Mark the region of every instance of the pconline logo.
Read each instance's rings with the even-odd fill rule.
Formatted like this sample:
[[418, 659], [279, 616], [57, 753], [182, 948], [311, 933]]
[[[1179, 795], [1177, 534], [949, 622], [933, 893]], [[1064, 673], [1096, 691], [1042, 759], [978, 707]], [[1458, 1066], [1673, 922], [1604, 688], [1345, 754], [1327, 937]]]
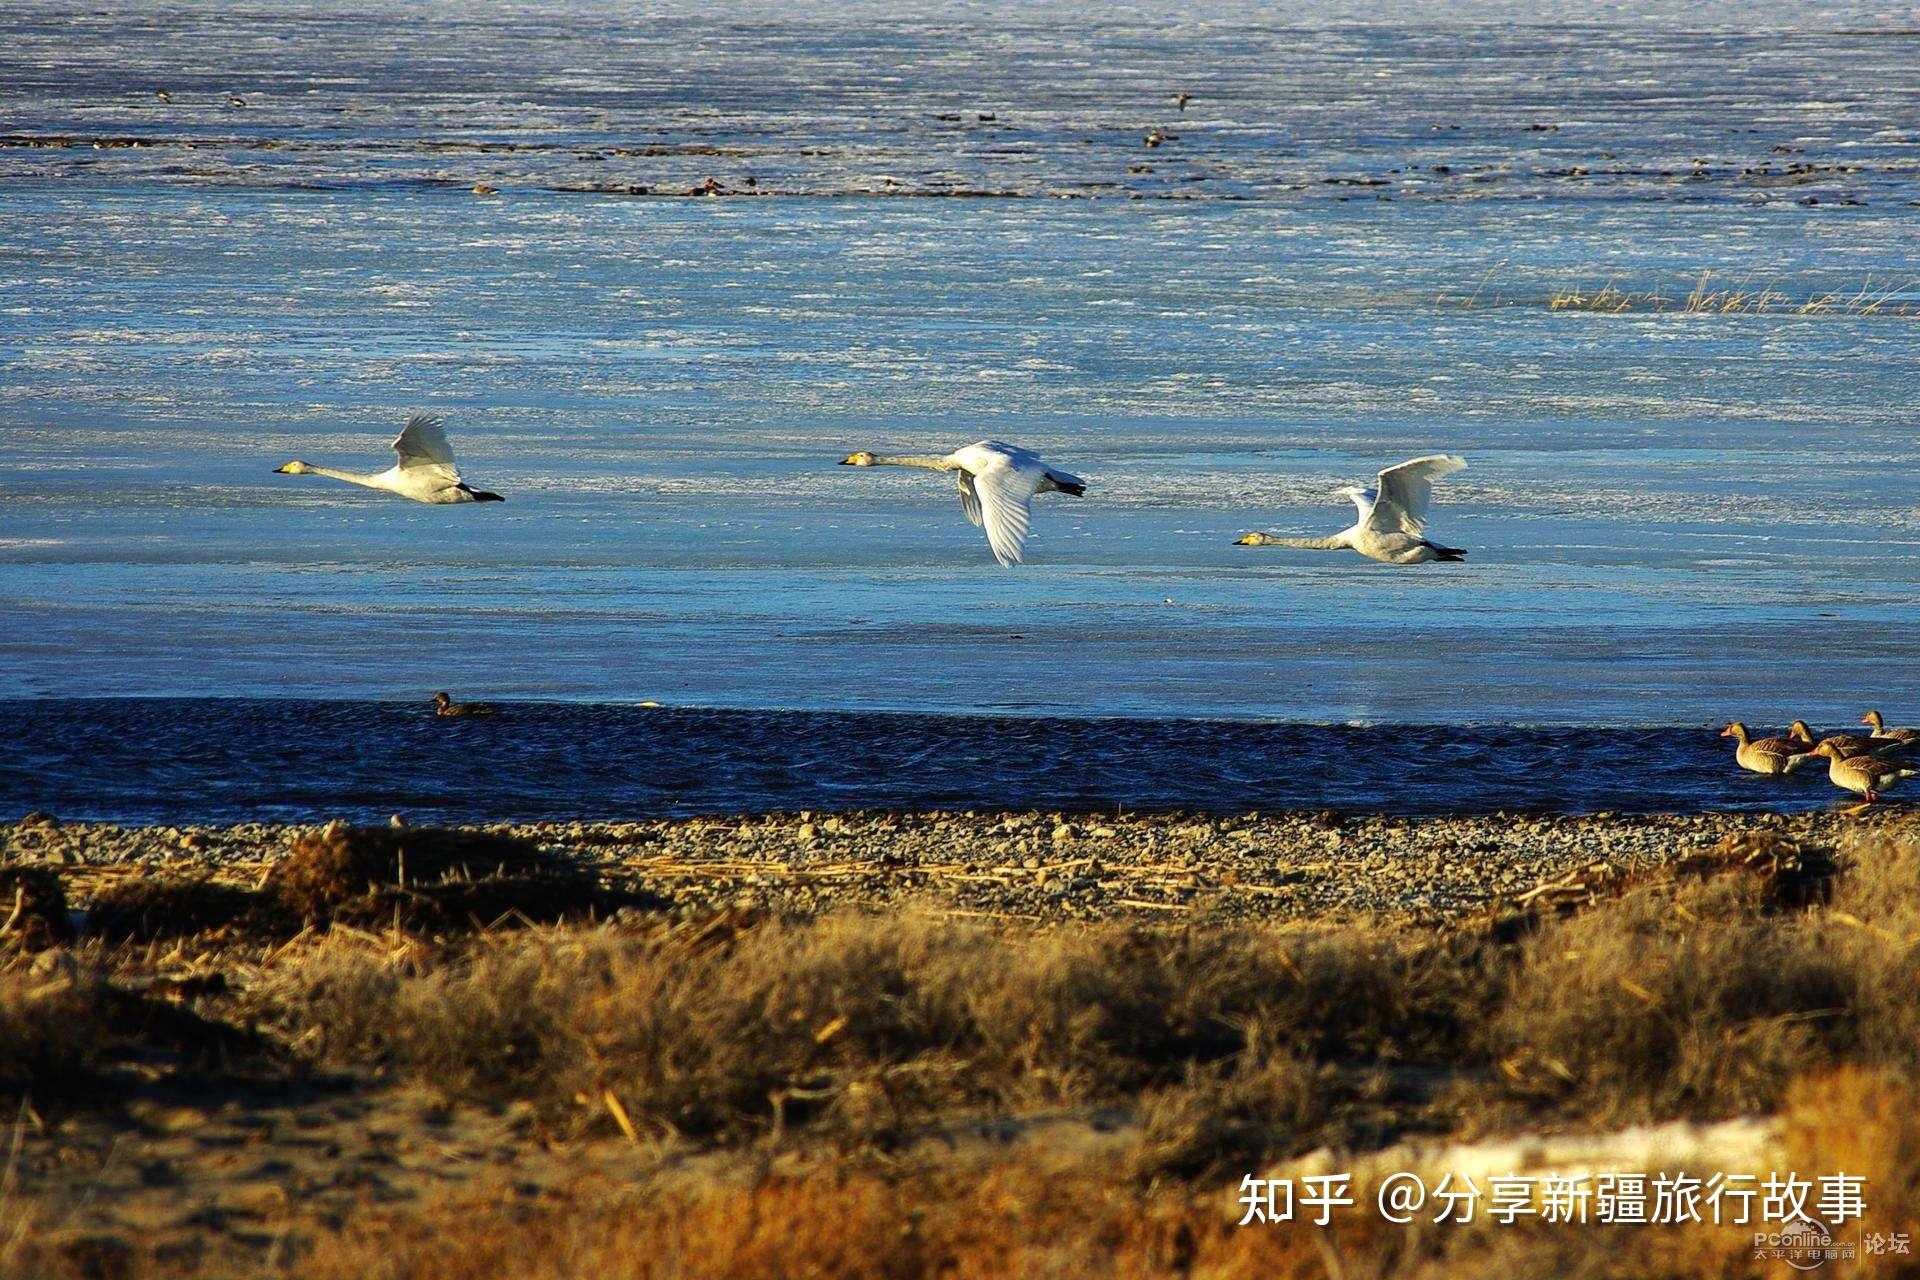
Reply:
[[1840, 1256], [1842, 1247], [1823, 1223], [1806, 1215], [1797, 1215], [1782, 1222], [1777, 1232], [1755, 1232], [1753, 1239], [1754, 1257], [1784, 1260], [1792, 1268], [1803, 1271], [1815, 1270]]

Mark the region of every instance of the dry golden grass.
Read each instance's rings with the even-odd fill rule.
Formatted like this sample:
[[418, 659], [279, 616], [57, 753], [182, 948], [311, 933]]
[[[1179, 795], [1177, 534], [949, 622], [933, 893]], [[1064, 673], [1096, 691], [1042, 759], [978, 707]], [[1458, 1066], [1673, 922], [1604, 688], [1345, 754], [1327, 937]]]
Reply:
[[1147, 1092], [1137, 1103], [1142, 1132], [1130, 1166], [1134, 1175], [1149, 1180], [1186, 1180], [1233, 1177], [1318, 1145], [1350, 1147], [1351, 1135], [1342, 1121], [1355, 1114], [1362, 1090], [1335, 1069], [1268, 1048], [1256, 1032], [1247, 1048], [1228, 1064], [1190, 1067], [1181, 1082]]
[[258, 929], [279, 929], [279, 914], [258, 894], [240, 887], [218, 883], [204, 877], [138, 876], [110, 885], [94, 898], [87, 917], [89, 937], [110, 943], [183, 938], [242, 921]]
[[1491, 1049], [1512, 1091], [1555, 1101], [1588, 1117], [1612, 1121], [1679, 1117], [1716, 1118], [1771, 1109], [1795, 1072], [1829, 1062], [1850, 1036], [1855, 979], [1844, 956], [1825, 945], [1816, 924], [1761, 915], [1751, 884], [1722, 880], [1671, 891], [1645, 889], [1548, 927], [1522, 947], [1506, 1001], [1491, 1024]]
[[257, 1000], [262, 1014], [333, 1062], [378, 1061], [460, 1098], [533, 1099], [550, 1115], [620, 1124], [608, 1093], [639, 1130], [733, 1139], [818, 1122], [864, 1139], [883, 1138], [960, 1107], [1009, 1111], [1110, 1100], [1192, 1079], [1262, 1078], [1281, 1059], [1391, 1061], [1456, 1055], [1464, 1045], [1473, 987], [1461, 964], [1427, 939], [1406, 933], [1238, 931], [1165, 934], [1111, 925], [1009, 933], [914, 917], [846, 916], [799, 924], [769, 923], [722, 931], [542, 930], [483, 937], [470, 948], [423, 965], [417, 952], [349, 939], [318, 949]]
[[1537, 927], [1514, 944], [1407, 929], [1151, 931], [1113, 925], [994, 931], [925, 918], [838, 917], [701, 932], [559, 929], [486, 937], [422, 963], [417, 952], [347, 938], [318, 949], [259, 998], [285, 1034], [335, 1062], [377, 1062], [461, 1098], [534, 1101], [553, 1120], [732, 1141], [809, 1127], [851, 1141], [897, 1141], [958, 1110], [1009, 1114], [1057, 1105], [1139, 1103], [1158, 1119], [1146, 1172], [1214, 1168], [1226, 1155], [1270, 1154], [1432, 1122], [1391, 1087], [1401, 1067], [1458, 1078], [1464, 1112], [1520, 1121], [1543, 1110], [1591, 1122], [1738, 1116], [1774, 1109], [1794, 1076], [1851, 1062], [1867, 1066], [1910, 1061], [1920, 1022], [1909, 996], [1920, 976], [1920, 856], [1910, 844], [1881, 842], [1852, 851], [1832, 904], [1806, 909], [1758, 871], [1656, 881]]
[[1909, 1069], [1847, 1067], [1797, 1080], [1788, 1091], [1784, 1108], [1785, 1146], [1794, 1169], [1810, 1177], [1845, 1173], [1864, 1177], [1873, 1214], [1872, 1230], [1906, 1232], [1920, 1239], [1920, 1086]]
[[1920, 281], [1876, 282], [1870, 275], [1853, 292], [1827, 291], [1795, 295], [1766, 284], [1754, 284], [1751, 273], [1730, 283], [1722, 283], [1714, 271], [1703, 270], [1684, 294], [1668, 295], [1656, 289], [1642, 292], [1621, 289], [1613, 278], [1596, 289], [1577, 287], [1557, 291], [1549, 296], [1550, 309], [1615, 314], [1628, 312], [1645, 313], [1888, 316], [1908, 317], [1920, 314], [1920, 305], [1907, 296]]
[[[1465, 925], [1149, 929], [1116, 924], [987, 927], [920, 915], [621, 920], [439, 935], [333, 926], [253, 946], [229, 987], [115, 989], [63, 950], [18, 953], [0, 973], [0, 1094], [75, 1111], [111, 1095], [73, 1096], [73, 1081], [112, 1078], [124, 1050], [149, 1065], [205, 1033], [186, 1018], [232, 1029], [214, 1054], [227, 1068], [253, 1051], [242, 1027], [362, 1088], [427, 1087], [452, 1105], [532, 1102], [539, 1120], [524, 1140], [663, 1152], [659, 1182], [547, 1185], [539, 1195], [451, 1190], [365, 1211], [289, 1240], [278, 1275], [438, 1280], [501, 1276], [713, 1277], [1264, 1276], [1672, 1276], [1768, 1274], [1737, 1231], [1535, 1226], [1406, 1231], [1357, 1211], [1329, 1234], [1298, 1226], [1236, 1229], [1231, 1187], [1239, 1175], [1318, 1147], [1361, 1153], [1407, 1136], [1468, 1139], [1492, 1130], [1779, 1114], [1796, 1172], [1865, 1174], [1878, 1230], [1920, 1230], [1920, 1012], [1920, 841], [1878, 838], [1842, 845], [1836, 859], [1769, 856], [1763, 842], [1669, 876], [1612, 878], [1613, 895]], [[0, 1275], [156, 1277], [195, 1270], [134, 1236], [88, 1240], [41, 1230], [24, 1205], [0, 1193]], [[130, 942], [80, 952], [120, 984], [204, 952], [173, 944], [162, 897], [126, 902]], [[1050, 1123], [1103, 1133], [1101, 1154], [1047, 1148]]]
[[378, 1065], [462, 1100], [530, 1101], [560, 1127], [737, 1142], [806, 1129], [852, 1143], [902, 1141], [957, 1112], [1009, 1114], [1049, 1107], [1120, 1103], [1145, 1107], [1158, 1125], [1144, 1172], [1214, 1168], [1225, 1155], [1286, 1153], [1304, 1142], [1389, 1136], [1398, 1126], [1432, 1124], [1416, 1099], [1394, 1096], [1403, 1069], [1458, 1078], [1463, 1109], [1520, 1121], [1543, 1110], [1589, 1121], [1727, 1117], [1773, 1109], [1794, 1076], [1850, 1062], [1869, 1067], [1910, 1060], [1920, 1027], [1910, 994], [1920, 977], [1920, 850], [1883, 839], [1847, 851], [1831, 904], [1813, 904], [1736, 858], [1718, 876], [1651, 881], [1502, 944], [1468, 930], [1247, 928], [1173, 932], [1107, 924], [1039, 929], [977, 927], [924, 916], [835, 915], [801, 922], [718, 920], [704, 927], [555, 927], [482, 934], [440, 946], [338, 930], [248, 992], [245, 1012], [323, 1062]]
[[[1620, 289], [1611, 280], [1592, 292], [1575, 289], [1555, 293], [1550, 299], [1550, 308], [1555, 311], [1568, 310], [1615, 313], [1632, 309], [1636, 297]], [[1649, 295], [1639, 295], [1644, 299]], [[1646, 309], [1643, 301], [1641, 309]]]
[[[88, 1083], [107, 1055], [110, 1036], [97, 977], [75, 967], [65, 966], [49, 971], [18, 970], [0, 973], [0, 1099], [60, 1097]], [[0, 1113], [0, 1118], [11, 1120], [11, 1114]]]
[[1490, 1051], [1511, 1094], [1555, 1103], [1587, 1119], [1708, 1118], [1772, 1111], [1795, 1075], [1845, 1064], [1911, 1071], [1920, 1041], [1920, 1012], [1912, 993], [1920, 989], [1920, 843], [1876, 838], [1844, 848], [1830, 903], [1783, 911], [1765, 878], [1739, 877], [1641, 888], [1599, 908], [1553, 923], [1523, 944], [1510, 977], [1510, 992], [1491, 1024]]
[[291, 855], [273, 867], [257, 910], [269, 910], [308, 923], [394, 924], [418, 931], [463, 931], [510, 919], [526, 922], [588, 919], [605, 916], [640, 899], [602, 887], [591, 870], [575, 860], [547, 855], [536, 845], [518, 837], [453, 828], [356, 828], [338, 823], [295, 840]]
[[1710, 1229], [1474, 1225], [1420, 1232], [1359, 1215], [1325, 1231], [1303, 1223], [1237, 1227], [1227, 1197], [1175, 1188], [1141, 1190], [1092, 1167], [1034, 1169], [1011, 1163], [962, 1176], [920, 1169], [891, 1174], [844, 1168], [707, 1188], [661, 1200], [586, 1199], [555, 1208], [517, 1210], [499, 1198], [443, 1202], [423, 1216], [397, 1215], [359, 1224], [325, 1241], [303, 1264], [303, 1274], [324, 1280], [478, 1280], [506, 1275], [535, 1280], [592, 1275], [610, 1280], [902, 1280], [930, 1276], [985, 1280], [1014, 1276], [1051, 1280], [1194, 1278], [1198, 1280], [1249, 1280], [1387, 1277], [1582, 1280], [1765, 1275], [1737, 1231]]
[[42, 867], [0, 863], [0, 955], [37, 950], [71, 941], [72, 935], [64, 886], [56, 875]]
[[1183, 1195], [1146, 1199], [1090, 1170], [1042, 1172], [1015, 1166], [962, 1177], [935, 1173], [893, 1177], [866, 1170], [831, 1169], [797, 1177], [767, 1178], [745, 1186], [717, 1185], [644, 1203], [609, 1196], [528, 1211], [503, 1197], [445, 1201], [420, 1217], [396, 1216], [363, 1223], [322, 1244], [303, 1264], [303, 1273], [319, 1280], [474, 1280], [511, 1275], [536, 1280], [592, 1275], [613, 1280], [786, 1280], [898, 1280], [935, 1275], [971, 1280], [993, 1277], [1143, 1277], [1175, 1274], [1229, 1239], [1222, 1214]]

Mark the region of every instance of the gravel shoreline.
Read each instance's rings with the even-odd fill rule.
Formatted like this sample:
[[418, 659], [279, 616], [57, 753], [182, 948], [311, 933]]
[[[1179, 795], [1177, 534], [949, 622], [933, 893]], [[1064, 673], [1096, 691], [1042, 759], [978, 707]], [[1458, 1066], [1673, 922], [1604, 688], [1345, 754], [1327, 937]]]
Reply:
[[[1381, 915], [1430, 920], [1474, 915], [1550, 879], [1602, 861], [1621, 871], [1647, 870], [1713, 848], [1729, 836], [1760, 830], [1831, 848], [1854, 834], [1912, 831], [1916, 815], [1892, 808], [1876, 813], [1534, 816], [1504, 815], [1415, 819], [1290, 813], [1223, 818], [1173, 814], [1096, 817], [1040, 812], [793, 814], [750, 817], [490, 825], [476, 829], [518, 836], [592, 866], [610, 881], [653, 891], [687, 912], [737, 907], [800, 916], [835, 909], [925, 908], [950, 915], [1047, 921], [1125, 918], [1168, 923]], [[83, 909], [97, 888], [132, 873], [198, 874], [233, 883], [256, 884], [298, 836], [321, 825], [242, 824], [222, 827], [121, 827], [34, 815], [0, 827], [5, 860], [48, 865], [60, 873], [73, 903]]]

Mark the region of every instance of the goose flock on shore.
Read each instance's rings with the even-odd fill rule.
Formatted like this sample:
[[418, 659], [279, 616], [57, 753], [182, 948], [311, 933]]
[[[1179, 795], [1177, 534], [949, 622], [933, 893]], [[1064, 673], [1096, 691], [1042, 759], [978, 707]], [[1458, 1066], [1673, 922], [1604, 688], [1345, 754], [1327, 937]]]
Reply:
[[1736, 720], [1721, 730], [1721, 736], [1735, 739], [1735, 761], [1742, 769], [1769, 776], [1786, 776], [1814, 758], [1828, 760], [1828, 778], [1833, 784], [1863, 797], [1862, 807], [1872, 803], [1902, 780], [1920, 774], [1906, 753], [1920, 748], [1920, 730], [1903, 728], [1887, 729], [1880, 711], [1870, 709], [1860, 721], [1872, 728], [1872, 734], [1836, 734], [1818, 739], [1803, 719], [1794, 721], [1786, 735], [1753, 739], [1746, 724]]

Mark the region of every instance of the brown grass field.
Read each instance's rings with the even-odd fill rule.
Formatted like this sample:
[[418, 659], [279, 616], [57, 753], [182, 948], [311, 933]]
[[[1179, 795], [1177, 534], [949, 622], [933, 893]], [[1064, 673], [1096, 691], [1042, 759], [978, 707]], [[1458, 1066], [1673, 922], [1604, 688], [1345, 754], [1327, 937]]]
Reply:
[[[163, 865], [112, 878], [15, 854], [0, 864], [0, 1275], [43, 1277], [295, 1276], [451, 1280], [486, 1277], [1511, 1276], [1783, 1275], [1786, 1263], [1753, 1257], [1751, 1229], [1546, 1223], [1388, 1224], [1372, 1209], [1368, 1179], [1407, 1152], [1469, 1152], [1519, 1136], [1575, 1140], [1661, 1123], [1701, 1138], [1692, 1166], [1712, 1170], [1711, 1133], [1758, 1134], [1775, 1169], [1865, 1175], [1868, 1213], [1837, 1237], [1920, 1229], [1920, 840], [1898, 819], [1819, 842], [1761, 829], [1652, 866], [1592, 862], [1466, 911], [1223, 921], [1200, 918], [988, 919], [852, 895], [805, 912], [683, 902], [524, 840], [480, 832], [312, 830], [252, 880]], [[1330, 1224], [1238, 1224], [1241, 1176], [1308, 1167], [1355, 1171], [1359, 1205]], [[1834, 1272], [1899, 1275], [1911, 1256], [1832, 1262]]]

